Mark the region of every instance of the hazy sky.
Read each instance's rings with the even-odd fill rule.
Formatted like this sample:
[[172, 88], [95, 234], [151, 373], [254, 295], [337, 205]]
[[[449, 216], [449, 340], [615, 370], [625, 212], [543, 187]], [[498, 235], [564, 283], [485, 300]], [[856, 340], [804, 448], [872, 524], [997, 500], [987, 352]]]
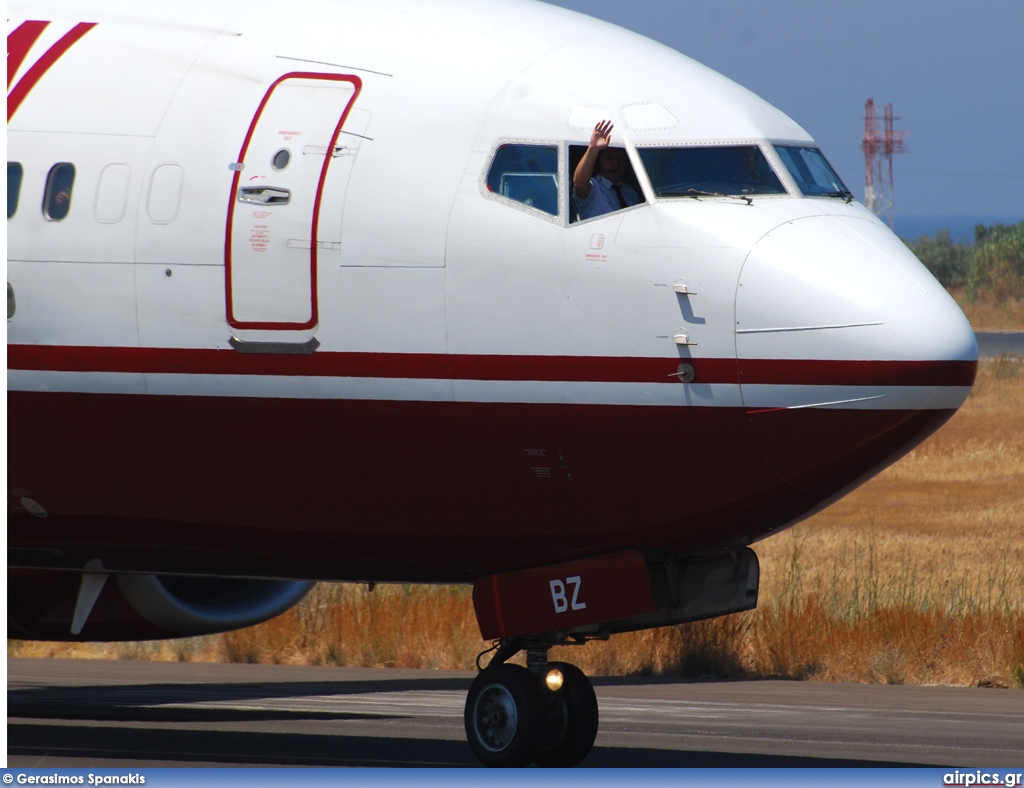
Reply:
[[894, 158], [896, 230], [929, 227], [917, 217], [967, 217], [961, 224], [970, 228], [974, 221], [1024, 221], [1024, 0], [547, 0], [629, 28], [668, 45], [730, 77], [788, 114], [811, 134], [859, 200], [864, 192], [864, 159], [860, 148], [865, 101], [871, 96], [880, 108], [891, 101], [910, 152]]

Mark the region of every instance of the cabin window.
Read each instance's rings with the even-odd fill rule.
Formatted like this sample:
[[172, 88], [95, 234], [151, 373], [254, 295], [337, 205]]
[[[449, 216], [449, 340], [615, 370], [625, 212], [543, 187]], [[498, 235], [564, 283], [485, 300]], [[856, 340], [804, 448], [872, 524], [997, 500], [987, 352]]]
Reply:
[[63, 221], [69, 213], [75, 176], [75, 167], [72, 163], [63, 162], [55, 165], [50, 170], [47, 178], [43, 204], [44, 217], [52, 221]]
[[160, 164], [154, 171], [151, 180], [147, 210], [152, 222], [156, 224], [170, 224], [176, 219], [180, 208], [183, 186], [183, 170], [181, 166], [175, 163]]
[[819, 149], [811, 147], [785, 146], [776, 145], [776, 149], [781, 159], [802, 192], [806, 196], [826, 196], [847, 198], [852, 196], [839, 177], [822, 154]]
[[758, 145], [730, 145], [724, 146], [640, 147], [638, 151], [657, 198], [689, 198], [786, 194], [785, 189]]
[[107, 224], [112, 224], [121, 221], [125, 215], [127, 207], [131, 180], [131, 167], [127, 164], [117, 163], [106, 166], [101, 174], [97, 194], [95, 213], [97, 221]]
[[23, 177], [23, 167], [20, 163], [14, 162], [8, 162], [7, 167], [7, 219], [12, 218], [16, 211], [20, 194], [20, 189]]
[[487, 186], [490, 191], [508, 199], [525, 205], [553, 216], [558, 216], [558, 151], [557, 146], [514, 144], [504, 144], [496, 152], [487, 176]]

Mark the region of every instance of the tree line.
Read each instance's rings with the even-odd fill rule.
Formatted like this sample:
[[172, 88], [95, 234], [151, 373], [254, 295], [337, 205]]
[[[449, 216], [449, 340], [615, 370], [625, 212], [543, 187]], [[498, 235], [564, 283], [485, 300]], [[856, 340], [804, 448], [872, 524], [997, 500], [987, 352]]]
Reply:
[[944, 286], [951, 289], [962, 289], [967, 300], [972, 301], [982, 295], [1001, 301], [1007, 298], [1024, 298], [1024, 221], [1016, 224], [976, 225], [974, 243], [957, 243], [951, 240], [949, 229], [939, 230], [934, 237], [924, 237], [912, 242], [904, 240], [909, 248]]

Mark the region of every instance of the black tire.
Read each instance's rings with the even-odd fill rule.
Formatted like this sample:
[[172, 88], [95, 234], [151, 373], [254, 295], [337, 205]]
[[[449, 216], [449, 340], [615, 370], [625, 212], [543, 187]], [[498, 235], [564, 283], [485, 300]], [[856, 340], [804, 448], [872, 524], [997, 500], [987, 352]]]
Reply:
[[537, 765], [545, 767], [569, 767], [578, 765], [589, 753], [595, 741], [599, 725], [599, 713], [597, 701], [591, 682], [581, 670], [572, 664], [555, 662], [548, 665], [548, 669], [557, 668], [562, 672], [564, 679], [563, 686], [555, 696], [553, 704], [549, 705], [547, 714], [546, 735], [535, 761]]
[[517, 665], [500, 664], [481, 671], [471, 685], [465, 708], [464, 719], [468, 742], [475, 755], [487, 767], [520, 767], [529, 765], [535, 758], [543, 741], [544, 727], [544, 700], [539, 680], [525, 668]]

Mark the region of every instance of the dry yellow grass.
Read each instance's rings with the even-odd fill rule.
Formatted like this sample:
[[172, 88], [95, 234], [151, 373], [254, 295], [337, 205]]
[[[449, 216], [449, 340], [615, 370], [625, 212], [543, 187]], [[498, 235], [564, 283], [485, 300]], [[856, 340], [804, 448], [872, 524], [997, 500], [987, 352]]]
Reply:
[[966, 298], [963, 288], [949, 291], [964, 312], [975, 331], [1016, 330], [1024, 330], [1024, 297], [1005, 295], [999, 298], [991, 297], [982, 297], [972, 300]]
[[[1024, 687], [1024, 365], [1019, 359], [982, 362], [976, 386], [965, 406], [943, 429], [907, 457], [814, 518], [756, 546], [762, 569], [760, 604], [756, 611], [693, 624], [615, 636], [609, 642], [554, 649], [551, 658], [574, 661], [591, 674], [639, 674], [764, 676], [868, 682], [981, 684]], [[229, 634], [155, 644], [9, 644], [9, 652], [26, 655], [241, 661], [469, 669], [487, 644], [479, 640], [468, 587], [321, 585], [297, 609], [260, 626]]]

